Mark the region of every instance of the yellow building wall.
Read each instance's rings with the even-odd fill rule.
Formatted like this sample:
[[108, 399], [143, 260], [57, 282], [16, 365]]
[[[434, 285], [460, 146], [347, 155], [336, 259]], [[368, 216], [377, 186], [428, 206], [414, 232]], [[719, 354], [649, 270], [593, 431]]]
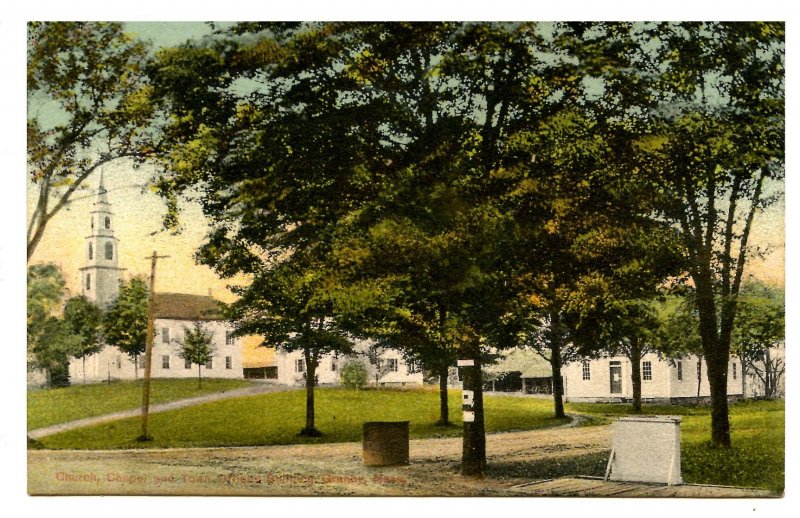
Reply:
[[263, 337], [254, 335], [242, 337], [243, 359], [243, 368], [271, 367], [276, 365], [275, 355], [275, 351], [274, 347], [259, 347], [263, 341]]

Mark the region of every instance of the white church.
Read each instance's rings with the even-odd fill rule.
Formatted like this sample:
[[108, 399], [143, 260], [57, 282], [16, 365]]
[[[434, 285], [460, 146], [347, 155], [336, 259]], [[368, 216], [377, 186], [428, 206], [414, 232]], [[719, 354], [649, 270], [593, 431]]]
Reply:
[[[213, 378], [243, 378], [242, 348], [240, 339], [232, 336], [232, 326], [222, 318], [220, 302], [208, 296], [174, 293], [156, 293], [153, 311], [155, 336], [152, 351], [151, 374], [153, 378], [179, 378], [198, 377], [198, 366], [190, 364], [180, 357], [179, 352], [185, 329], [191, 329], [197, 321], [213, 335], [213, 359], [202, 367], [202, 376]], [[101, 308], [107, 308], [118, 296], [121, 275], [124, 269], [119, 267], [119, 241], [114, 235], [114, 218], [101, 175], [97, 197], [90, 215], [90, 233], [85, 239], [85, 266], [80, 269], [82, 294]], [[140, 355], [135, 361], [112, 344], [108, 344], [98, 353], [84, 359], [74, 359], [70, 362], [69, 371], [72, 382], [130, 379], [144, 376], [144, 354]]]

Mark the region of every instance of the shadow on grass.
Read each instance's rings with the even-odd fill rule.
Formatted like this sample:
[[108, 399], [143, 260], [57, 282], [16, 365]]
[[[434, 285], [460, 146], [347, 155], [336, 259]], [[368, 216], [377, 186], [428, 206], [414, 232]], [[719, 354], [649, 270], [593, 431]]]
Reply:
[[604, 476], [609, 453], [603, 452], [563, 458], [552, 458], [535, 461], [495, 462], [489, 463], [487, 467], [487, 476], [494, 478], [510, 478], [547, 479], [571, 476]]

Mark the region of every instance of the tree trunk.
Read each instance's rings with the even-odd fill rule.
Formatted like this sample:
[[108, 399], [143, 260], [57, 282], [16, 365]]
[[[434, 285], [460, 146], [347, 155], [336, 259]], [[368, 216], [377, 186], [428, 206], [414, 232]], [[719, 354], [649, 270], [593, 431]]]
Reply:
[[133, 359], [135, 375], [135, 379], [138, 379], [138, 355], [134, 355]]
[[438, 378], [439, 376], [439, 387], [440, 409], [440, 416], [439, 420], [436, 424], [439, 426], [447, 426], [450, 424], [449, 419], [448, 387], [447, 385], [448, 381], [449, 367], [448, 365], [444, 365], [439, 368]]
[[713, 285], [709, 272], [702, 275], [693, 275], [697, 287], [696, 294], [696, 305], [700, 322], [699, 327], [704, 358], [705, 358], [709, 383], [712, 409], [711, 422], [712, 433], [711, 438], [714, 445], [725, 447], [731, 447], [727, 391], [727, 376], [730, 351], [730, 334], [726, 334], [729, 339], [724, 341], [718, 330], [717, 312], [714, 297]]
[[769, 348], [766, 348], [764, 352], [765, 386], [765, 397], [770, 400], [773, 396], [774, 391], [774, 387], [772, 373], [771, 354], [770, 356]]
[[560, 319], [559, 315], [555, 311], [551, 315], [550, 342], [550, 361], [553, 379], [553, 388], [554, 412], [556, 418], [565, 418], [563, 399], [563, 379], [561, 371], [562, 366], [561, 353], [561, 342]]
[[201, 366], [198, 362], [198, 388], [201, 388]]
[[742, 399], [746, 399], [746, 388], [747, 366], [747, 362], [744, 354], [740, 354], [739, 359], [741, 367], [741, 381]]
[[298, 435], [312, 437], [318, 437], [322, 435], [315, 427], [315, 397], [316, 359], [309, 349], [305, 347], [304, 352], [304, 357], [306, 365], [305, 387], [306, 389], [306, 417], [305, 426]]
[[727, 368], [720, 370], [716, 362], [711, 362], [707, 361], [707, 371], [711, 394], [712, 416], [712, 443], [719, 446], [727, 447], [731, 446], [730, 435], [729, 414], [727, 396]]
[[483, 477], [485, 473], [486, 457], [485, 431], [482, 386], [482, 379], [479, 344], [473, 343], [462, 350], [462, 358], [473, 361], [473, 365], [463, 367], [463, 389], [471, 391], [473, 395], [473, 406], [464, 405], [463, 409], [474, 412], [474, 422], [464, 421], [461, 474], [465, 476], [478, 477]]
[[697, 384], [696, 395], [699, 400], [701, 392], [702, 369], [702, 356], [698, 356], [698, 363], [696, 371]]
[[86, 380], [85, 363], [86, 356], [84, 355], [82, 358], [83, 379], [83, 383], [84, 385], [86, 384]]
[[642, 349], [637, 337], [631, 340], [629, 360], [631, 361], [631, 377], [633, 393], [633, 412], [637, 414], [641, 414], [641, 394], [642, 384], [641, 369]]

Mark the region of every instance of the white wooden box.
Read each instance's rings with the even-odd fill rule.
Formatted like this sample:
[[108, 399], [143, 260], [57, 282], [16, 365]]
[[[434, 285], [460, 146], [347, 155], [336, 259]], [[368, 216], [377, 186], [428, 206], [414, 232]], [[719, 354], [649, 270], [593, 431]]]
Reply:
[[662, 483], [670, 485], [681, 484], [680, 451], [680, 426], [681, 418], [677, 416], [637, 416], [620, 418], [612, 425], [612, 453], [609, 462], [610, 480]]

